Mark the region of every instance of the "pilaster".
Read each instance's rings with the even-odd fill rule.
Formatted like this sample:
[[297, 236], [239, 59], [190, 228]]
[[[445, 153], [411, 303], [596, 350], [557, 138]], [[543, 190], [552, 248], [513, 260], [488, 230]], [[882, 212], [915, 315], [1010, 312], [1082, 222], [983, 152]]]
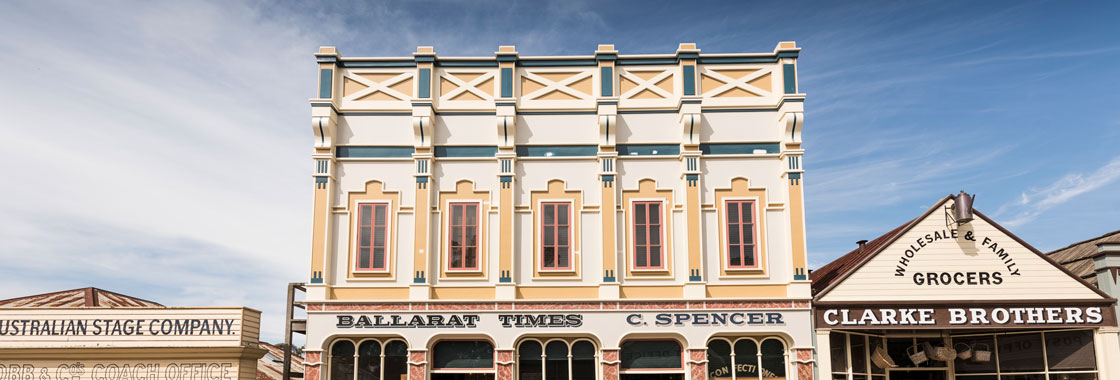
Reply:
[[699, 131], [702, 119], [701, 108], [701, 98], [698, 94], [696, 68], [700, 50], [692, 43], [681, 43], [676, 53], [682, 79], [683, 92], [678, 109], [678, 124], [681, 129], [680, 156], [682, 188], [684, 189], [685, 201], [684, 209], [687, 235], [686, 245], [689, 273], [688, 282], [685, 286], [685, 296], [691, 298], [705, 298], [703, 247], [701, 209], [702, 194], [700, 185], [701, 177], [700, 163], [701, 157]]
[[514, 241], [516, 240], [517, 229], [515, 221], [516, 169], [516, 122], [515, 73], [518, 54], [514, 46], [500, 46], [499, 51], [495, 53], [496, 59], [499, 63], [499, 73], [498, 78], [499, 94], [495, 100], [497, 145], [500, 149], [496, 157], [498, 165], [499, 188], [499, 237], [498, 284], [495, 294], [497, 299], [516, 299], [516, 282], [514, 272], [516, 262]]
[[[783, 130], [790, 131], [784, 135], [789, 139], [783, 143], [782, 150], [780, 157], [785, 163], [785, 168], [783, 176], [787, 185], [788, 203], [793, 270], [793, 281], [808, 281], [807, 258], [804, 213], [803, 174], [802, 158], [805, 150], [801, 149], [800, 132], [803, 121], [802, 112], [789, 112], [784, 114], [781, 120]], [[802, 296], [810, 296], [808, 293]]]
[[619, 374], [620, 364], [620, 349], [616, 348], [604, 348], [601, 350], [602, 380], [618, 380], [620, 376]]
[[431, 96], [433, 67], [436, 55], [432, 47], [420, 46], [413, 55], [416, 62], [416, 89], [412, 103], [412, 118], [415, 152], [413, 156], [415, 170], [415, 187], [414, 266], [413, 279], [409, 298], [416, 300], [425, 300], [430, 298], [430, 270], [434, 262], [438, 261], [438, 257], [433, 257], [433, 249], [431, 245], [432, 223], [432, 189], [437, 185], [433, 183], [432, 169], [434, 156], [432, 150], [434, 113]]
[[311, 126], [315, 137], [313, 159], [315, 166], [313, 173], [314, 182], [313, 203], [313, 223], [310, 272], [308, 290], [308, 299], [325, 299], [327, 294], [326, 288], [333, 280], [333, 273], [329, 269], [332, 258], [330, 237], [334, 227], [331, 221], [331, 211], [335, 182], [334, 172], [335, 160], [333, 148], [338, 116], [337, 111], [337, 80], [339, 76], [337, 68], [339, 53], [335, 47], [321, 47], [315, 55], [320, 69], [318, 97], [311, 99], [312, 113]]
[[[1104, 242], [1097, 244], [1098, 250], [1092, 257], [1094, 264], [1098, 288], [1105, 293], [1114, 298], [1120, 298], [1120, 242]], [[1120, 305], [1114, 305], [1118, 313], [1120, 313]]]
[[693, 380], [707, 380], [707, 348], [688, 348], [686, 356], [688, 358], [686, 366], [689, 371], [689, 375], [688, 379]]
[[600, 70], [600, 91], [597, 98], [597, 116], [599, 130], [598, 153], [601, 200], [600, 211], [602, 234], [602, 283], [600, 290], [600, 299], [617, 299], [619, 295], [619, 265], [618, 248], [619, 240], [617, 236], [618, 215], [617, 162], [616, 140], [618, 100], [616, 90], [617, 74], [613, 67], [618, 54], [613, 45], [599, 45], [596, 54], [596, 60]]

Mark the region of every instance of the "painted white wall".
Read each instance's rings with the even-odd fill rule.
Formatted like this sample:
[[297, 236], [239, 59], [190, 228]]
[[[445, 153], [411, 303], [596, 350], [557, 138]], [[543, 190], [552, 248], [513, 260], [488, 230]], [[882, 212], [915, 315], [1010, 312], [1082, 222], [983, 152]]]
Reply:
[[376, 116], [346, 115], [338, 118], [337, 145], [393, 146], [410, 146], [414, 144], [411, 117], [407, 115], [395, 116]]

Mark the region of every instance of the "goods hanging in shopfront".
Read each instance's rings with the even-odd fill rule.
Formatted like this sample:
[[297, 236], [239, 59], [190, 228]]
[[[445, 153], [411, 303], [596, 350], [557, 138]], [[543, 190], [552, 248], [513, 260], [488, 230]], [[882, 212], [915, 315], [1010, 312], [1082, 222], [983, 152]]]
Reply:
[[978, 211], [971, 210], [971, 197], [963, 193], [941, 199], [929, 211], [812, 273], [819, 370], [837, 380], [1014, 380], [1071, 380], [1114, 379], [1120, 376], [1115, 299], [1074, 275]]

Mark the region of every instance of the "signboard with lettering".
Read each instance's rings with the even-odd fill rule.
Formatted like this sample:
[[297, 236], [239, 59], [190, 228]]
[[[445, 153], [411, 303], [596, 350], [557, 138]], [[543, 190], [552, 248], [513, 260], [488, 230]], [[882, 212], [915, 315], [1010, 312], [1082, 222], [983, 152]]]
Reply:
[[927, 328], [1015, 328], [1116, 326], [1115, 310], [1109, 305], [1032, 305], [1014, 304], [1008, 305], [959, 306], [870, 305], [863, 307], [838, 307], [818, 306], [814, 312], [817, 326], [850, 329], [904, 329]]
[[[0, 380], [237, 380], [239, 375], [239, 364], [238, 360], [216, 361], [185, 360], [181, 361], [155, 360], [137, 360], [133, 359], [110, 362], [81, 360], [73, 361], [41, 360], [21, 361], [16, 363], [0, 365]], [[249, 363], [255, 364], [255, 360]]]
[[66, 308], [10, 308], [0, 309], [0, 349], [10, 348], [158, 347], [239, 347], [248, 342], [257, 342], [260, 312], [250, 309], [237, 307], [233, 308], [118, 308], [108, 309]]

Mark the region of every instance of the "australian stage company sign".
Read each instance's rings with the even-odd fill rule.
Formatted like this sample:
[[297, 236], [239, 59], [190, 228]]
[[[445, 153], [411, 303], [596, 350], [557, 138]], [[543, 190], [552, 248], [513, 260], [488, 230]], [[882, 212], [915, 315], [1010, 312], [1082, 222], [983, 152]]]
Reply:
[[818, 326], [823, 326], [848, 329], [937, 328], [1006, 328], [1041, 327], [1090, 327], [1106, 325], [1115, 327], [1116, 321], [1113, 308], [1109, 306], [1061, 305], [1010, 305], [963, 307], [939, 307], [887, 306], [833, 308], [818, 305], [815, 315]]

